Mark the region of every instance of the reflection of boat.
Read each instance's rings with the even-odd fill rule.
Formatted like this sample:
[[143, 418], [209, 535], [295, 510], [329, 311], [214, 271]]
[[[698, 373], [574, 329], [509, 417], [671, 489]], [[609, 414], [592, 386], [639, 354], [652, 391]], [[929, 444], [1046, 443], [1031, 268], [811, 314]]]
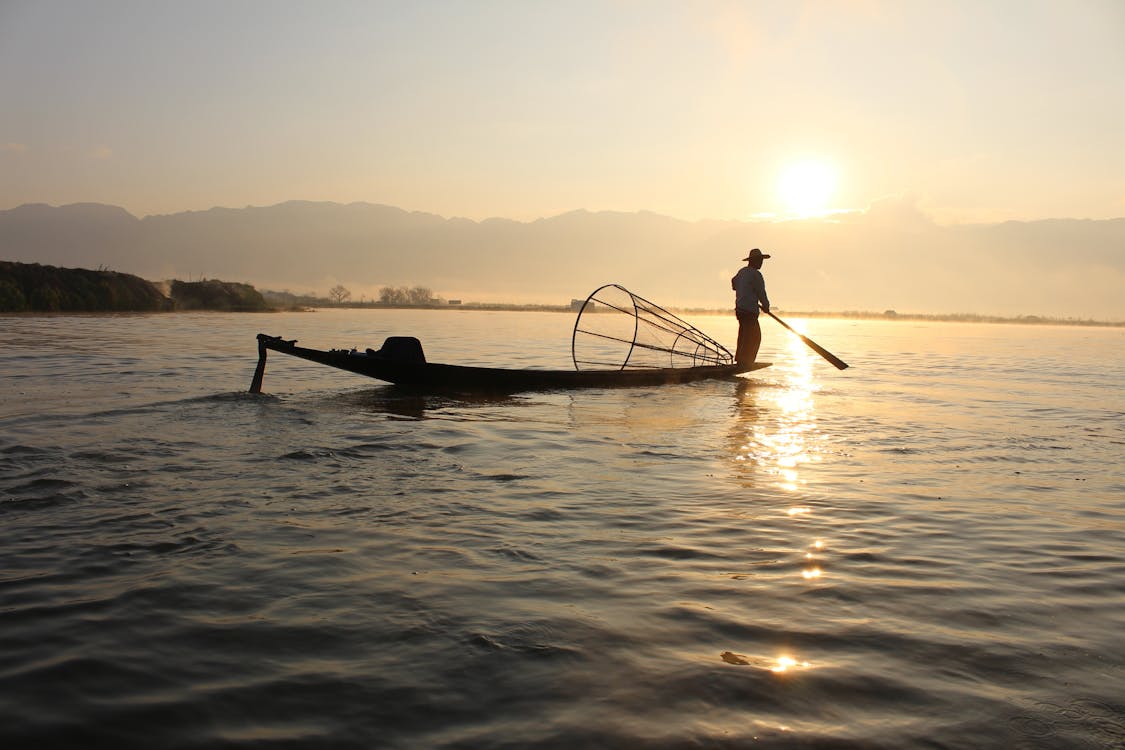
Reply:
[[727, 377], [769, 366], [760, 362], [745, 366], [736, 365], [730, 351], [680, 318], [617, 285], [605, 285], [589, 296], [579, 312], [572, 337], [573, 370], [515, 369], [427, 363], [420, 342], [414, 337], [388, 337], [380, 350], [331, 349], [321, 350], [297, 346], [295, 341], [258, 333], [259, 363], [249, 390], [260, 393], [267, 354], [271, 350], [396, 384], [446, 390], [513, 392], [529, 390], [661, 385]]

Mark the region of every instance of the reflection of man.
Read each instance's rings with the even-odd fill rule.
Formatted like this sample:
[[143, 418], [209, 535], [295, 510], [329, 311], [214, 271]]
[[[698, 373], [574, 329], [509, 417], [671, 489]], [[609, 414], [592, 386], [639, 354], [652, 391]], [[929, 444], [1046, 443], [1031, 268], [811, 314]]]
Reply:
[[739, 331], [735, 358], [738, 365], [749, 365], [755, 361], [761, 342], [761, 331], [758, 319], [759, 309], [769, 312], [770, 305], [766, 292], [764, 278], [760, 270], [764, 259], [772, 256], [762, 254], [761, 249], [753, 248], [745, 259], [748, 263], [730, 281], [736, 296], [736, 315], [739, 322]]

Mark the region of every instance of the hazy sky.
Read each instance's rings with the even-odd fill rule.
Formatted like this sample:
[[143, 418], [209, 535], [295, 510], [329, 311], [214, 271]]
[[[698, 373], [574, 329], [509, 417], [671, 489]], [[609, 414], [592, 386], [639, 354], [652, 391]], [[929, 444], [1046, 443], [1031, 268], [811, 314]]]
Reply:
[[815, 164], [793, 190], [813, 208], [861, 208], [886, 195], [906, 196], [941, 222], [1125, 216], [1125, 3], [1120, 0], [1035, 0], [764, 2], [514, 0], [510, 2], [212, 2], [0, 0], [0, 209], [28, 202], [104, 202], [123, 206], [137, 215], [301, 199], [384, 203], [448, 216], [534, 218], [577, 209], [650, 210], [682, 218], [744, 219], [791, 209], [778, 185], [785, 168], [802, 161]]

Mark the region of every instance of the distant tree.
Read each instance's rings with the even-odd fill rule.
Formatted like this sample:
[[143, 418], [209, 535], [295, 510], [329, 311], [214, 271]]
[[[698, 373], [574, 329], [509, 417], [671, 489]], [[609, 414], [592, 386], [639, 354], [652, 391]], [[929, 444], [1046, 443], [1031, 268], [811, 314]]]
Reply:
[[27, 302], [22, 290], [14, 283], [5, 279], [0, 279], [0, 312], [20, 312], [27, 309]]
[[339, 304], [344, 302], [351, 298], [351, 292], [341, 285], [337, 285], [329, 290], [329, 298], [334, 302]]
[[407, 291], [407, 296], [410, 304], [419, 305], [429, 304], [433, 298], [432, 290], [426, 287], [416, 286]]
[[435, 300], [431, 289], [423, 286], [408, 287], [404, 286], [398, 287], [387, 286], [380, 289], [379, 302], [388, 305], [422, 305], [433, 304]]
[[411, 291], [406, 287], [384, 287], [379, 292], [379, 300], [389, 305], [407, 305], [411, 304]]
[[30, 300], [32, 308], [38, 311], [43, 311], [52, 312], [59, 311], [62, 306], [62, 300], [63, 296], [56, 288], [49, 286], [41, 286], [33, 291]]

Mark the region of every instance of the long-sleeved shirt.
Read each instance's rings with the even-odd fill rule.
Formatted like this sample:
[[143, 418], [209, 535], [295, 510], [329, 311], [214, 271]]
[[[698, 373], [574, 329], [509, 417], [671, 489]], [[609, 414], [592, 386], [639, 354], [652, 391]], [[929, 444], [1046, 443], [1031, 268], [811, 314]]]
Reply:
[[735, 306], [737, 310], [752, 312], [757, 315], [760, 305], [762, 309], [768, 310], [770, 304], [766, 292], [764, 278], [760, 270], [747, 266], [740, 269], [731, 281], [732, 287], [736, 294]]

